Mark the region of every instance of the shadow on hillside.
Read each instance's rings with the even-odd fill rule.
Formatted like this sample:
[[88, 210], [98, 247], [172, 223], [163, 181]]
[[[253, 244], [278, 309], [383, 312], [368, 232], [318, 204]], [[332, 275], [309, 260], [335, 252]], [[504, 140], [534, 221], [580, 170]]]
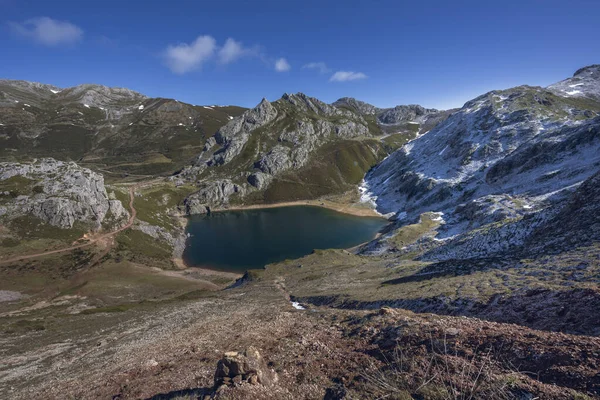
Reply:
[[498, 270], [506, 268], [514, 265], [516, 261], [497, 258], [488, 258], [484, 259], [449, 260], [435, 263], [428, 265], [420, 270], [416, 273], [408, 276], [393, 279], [382, 282], [383, 285], [392, 285], [419, 282], [436, 278], [460, 276], [493, 269]]
[[487, 302], [483, 302], [467, 298], [453, 299], [443, 296], [408, 299], [401, 298], [369, 301], [363, 301], [355, 300], [347, 296], [325, 296], [299, 297], [291, 296], [291, 301], [297, 301], [301, 303], [345, 309], [359, 309], [366, 310], [387, 307], [404, 309], [419, 313], [431, 313], [443, 315], [474, 317], [490, 321], [505, 323], [513, 323], [534, 329], [567, 333], [571, 334], [593, 336], [600, 336], [600, 293], [591, 289], [554, 290], [548, 289], [532, 289], [509, 296], [499, 294], [491, 297]]
[[174, 391], [166, 393], [157, 394], [151, 397], [145, 400], [164, 400], [187, 399], [209, 399], [213, 393], [212, 388], [195, 388], [193, 389], [186, 389]]

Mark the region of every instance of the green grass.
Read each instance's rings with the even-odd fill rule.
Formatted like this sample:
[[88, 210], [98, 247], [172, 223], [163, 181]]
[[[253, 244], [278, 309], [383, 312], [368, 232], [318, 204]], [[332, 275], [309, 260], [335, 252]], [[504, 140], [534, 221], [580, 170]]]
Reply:
[[32, 332], [44, 331], [47, 328], [42, 320], [21, 319], [13, 322], [9, 322], [3, 329], [3, 333], [8, 334], [20, 334], [20, 335]]
[[[0, 201], [3, 197], [14, 198], [20, 195], [29, 195], [33, 194], [35, 186], [34, 186], [38, 181], [27, 178], [21, 175], [16, 175], [4, 180], [0, 180]], [[4, 192], [9, 192], [5, 195]]]
[[[177, 187], [171, 184], [164, 184], [141, 190], [141, 195], [135, 197], [135, 207], [137, 211], [137, 218], [150, 224], [162, 227], [168, 230], [172, 230], [177, 227], [178, 222], [167, 215], [167, 212], [183, 204], [183, 200], [190, 194], [196, 191], [196, 187], [188, 185]], [[123, 204], [129, 204], [128, 201]]]
[[116, 252], [117, 259], [122, 257], [128, 260], [152, 266], [156, 266], [167, 269], [171, 268], [171, 250], [168, 245], [138, 230], [130, 229], [121, 233], [117, 237], [117, 242], [118, 246]]
[[425, 234], [432, 231], [440, 225], [439, 221], [433, 220], [434, 216], [430, 213], [426, 213], [421, 215], [420, 219], [418, 223], [404, 226], [397, 230], [391, 238], [387, 239], [388, 243], [392, 244], [399, 249], [414, 243]]
[[312, 159], [306, 166], [294, 171], [290, 171], [277, 176], [272, 183], [260, 197], [253, 199], [258, 202], [272, 203], [286, 201], [315, 199], [326, 195], [341, 194], [351, 189], [362, 180], [366, 172], [387, 154], [379, 141], [370, 139], [361, 141], [351, 140], [338, 141], [323, 146], [317, 150]]
[[70, 243], [79, 238], [88, 230], [85, 225], [77, 222], [74, 225], [72, 229], [63, 229], [46, 223], [36, 217], [27, 215], [28, 216], [20, 216], [11, 220], [6, 224], [13, 234], [17, 235], [20, 239], [41, 239], [50, 238], [54, 240], [58, 240]]

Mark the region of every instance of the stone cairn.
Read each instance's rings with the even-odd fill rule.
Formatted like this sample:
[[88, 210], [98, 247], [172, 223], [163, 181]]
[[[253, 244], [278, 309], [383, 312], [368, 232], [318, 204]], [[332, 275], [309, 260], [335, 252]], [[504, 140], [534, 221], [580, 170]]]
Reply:
[[253, 347], [249, 347], [244, 353], [236, 352], [226, 352], [223, 357], [218, 363], [214, 378], [215, 390], [225, 386], [233, 386], [245, 383], [256, 385], [260, 384], [268, 386], [275, 382], [277, 378], [275, 372], [269, 368], [257, 349]]

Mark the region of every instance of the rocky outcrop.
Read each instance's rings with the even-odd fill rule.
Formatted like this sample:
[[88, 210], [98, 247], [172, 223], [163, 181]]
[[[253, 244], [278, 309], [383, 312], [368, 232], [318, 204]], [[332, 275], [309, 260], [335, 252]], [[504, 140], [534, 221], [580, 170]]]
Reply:
[[265, 189], [269, 184], [273, 178], [273, 176], [269, 174], [261, 172], [256, 172], [248, 176], [248, 183], [259, 190]]
[[277, 382], [277, 374], [269, 368], [257, 349], [253, 347], [249, 347], [244, 353], [236, 352], [226, 352], [221, 360], [219, 360], [217, 366], [214, 378], [214, 387], [217, 389], [223, 386], [232, 386], [246, 383], [254, 385], [260, 385], [269, 386]]
[[181, 258], [185, 249], [186, 239], [185, 232], [183, 228], [176, 231], [169, 231], [162, 227], [151, 225], [143, 221], [138, 221], [134, 226], [134, 228], [160, 241], [168, 244], [173, 250], [173, 258]]
[[241, 196], [246, 192], [246, 187], [232, 183], [232, 181], [227, 179], [222, 180], [208, 181], [200, 183], [200, 190], [187, 197], [184, 201], [184, 212], [188, 215], [209, 213], [211, 207], [217, 208], [227, 206], [232, 196]]
[[419, 105], [401, 105], [391, 108], [379, 108], [367, 103], [352, 98], [344, 97], [331, 104], [337, 107], [352, 110], [362, 115], [372, 115], [376, 117], [377, 122], [381, 125], [400, 125], [408, 123], [419, 125], [428, 129], [421, 129], [426, 131], [445, 119], [450, 114], [446, 111], [425, 108]]
[[368, 115], [375, 115], [381, 113], [383, 109], [374, 106], [365, 102], [349, 97], [343, 97], [331, 104], [334, 106], [340, 108], [345, 108], [353, 110], [361, 114]]
[[411, 122], [422, 123], [429, 116], [439, 113], [440, 111], [436, 109], [428, 109], [418, 105], [402, 105], [382, 111], [377, 117], [379, 122], [383, 124], [398, 124], [404, 122]]
[[257, 166], [262, 172], [267, 174], [274, 175], [280, 172], [291, 168], [292, 164], [289, 154], [290, 152], [290, 148], [283, 146], [279, 145], [276, 146], [268, 153], [261, 159], [257, 162]]
[[216, 133], [214, 137], [216, 142], [222, 146], [222, 149], [215, 153], [209, 163], [211, 165], [221, 165], [229, 162], [240, 153], [248, 140], [251, 132], [272, 121], [277, 115], [277, 111], [268, 100], [263, 99], [259, 105], [240, 116], [235, 118]]
[[107, 216], [114, 222], [126, 220], [129, 215], [118, 200], [109, 200], [102, 175], [80, 167], [72, 162], [63, 162], [52, 159], [43, 159], [27, 163], [0, 163], [0, 186], [13, 189], [1, 196], [0, 215], [4, 218], [9, 219], [24, 215], [32, 215], [49, 224], [62, 228], [72, 228], [76, 222], [84, 223], [94, 229], [99, 229]]

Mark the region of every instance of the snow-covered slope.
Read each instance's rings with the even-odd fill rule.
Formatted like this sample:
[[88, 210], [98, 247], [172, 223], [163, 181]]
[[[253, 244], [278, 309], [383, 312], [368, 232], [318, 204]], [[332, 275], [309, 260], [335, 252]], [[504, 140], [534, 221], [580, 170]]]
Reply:
[[572, 77], [557, 83], [549, 86], [548, 89], [561, 96], [584, 98], [588, 98], [593, 100], [600, 101], [600, 88], [598, 84], [600, 80], [600, 64], [596, 64], [579, 69]]
[[378, 210], [384, 214], [394, 212], [399, 216], [398, 226], [416, 221], [424, 211], [443, 212], [445, 222], [438, 230], [437, 239], [444, 239], [492, 223], [533, 213], [562, 198], [600, 168], [600, 103], [593, 99], [600, 87], [600, 76], [597, 65], [579, 70], [574, 77], [580, 84], [578, 97], [564, 93], [557, 88], [577, 84], [567, 80], [547, 88], [522, 86], [506, 90], [489, 92], [469, 102], [432, 130], [407, 144], [370, 172], [365, 179], [365, 185], [376, 200]]

